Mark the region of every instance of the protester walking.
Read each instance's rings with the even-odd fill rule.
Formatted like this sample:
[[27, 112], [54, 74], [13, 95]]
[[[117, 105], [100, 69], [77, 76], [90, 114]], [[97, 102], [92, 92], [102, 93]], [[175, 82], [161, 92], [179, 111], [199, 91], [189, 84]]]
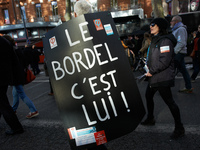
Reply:
[[187, 32], [186, 28], [187, 28], [182, 22], [182, 18], [179, 16], [174, 16], [170, 22], [172, 30], [172, 33], [175, 37], [177, 41], [177, 43], [175, 47], [174, 46], [175, 58], [175, 68], [179, 71], [181, 72], [185, 82], [185, 88], [179, 90], [179, 92], [190, 93], [194, 92], [193, 91], [193, 88], [192, 88], [190, 76], [186, 68], [185, 63], [184, 57], [186, 56], [187, 52], [187, 35], [188, 37]]
[[40, 73], [39, 65], [38, 64], [40, 60], [40, 57], [39, 57], [41, 53], [39, 52], [35, 45], [32, 45], [31, 49], [32, 47], [32, 54], [33, 60], [31, 64], [31, 65], [34, 75], [36, 75]]
[[194, 41], [193, 44], [193, 49], [194, 53], [193, 60], [193, 68], [194, 70], [191, 76], [191, 82], [195, 82], [195, 80], [200, 70], [200, 24], [198, 27], [198, 32], [197, 30], [196, 36], [193, 41]]
[[[24, 57], [22, 50], [19, 49], [15, 50], [15, 51], [19, 60], [19, 69], [14, 71], [17, 72], [15, 76], [19, 77], [18, 78], [18, 79], [13, 86], [12, 95], [13, 93], [13, 103], [12, 107], [15, 113], [16, 113], [19, 103], [19, 98], [21, 98], [24, 103], [29, 107], [30, 111], [30, 113], [25, 117], [27, 118], [31, 118], [35, 117], [39, 115], [39, 113], [36, 109], [35, 106], [28, 96], [26, 95], [24, 91], [23, 86], [25, 84], [26, 80], [26, 75], [24, 70], [27, 68], [28, 64], [28, 63]], [[8, 35], [3, 36], [8, 40], [9, 40], [11, 46], [14, 46], [14, 39]]]
[[149, 71], [145, 75], [149, 78], [145, 96], [146, 97], [147, 107], [148, 112], [147, 119], [143, 122], [140, 124], [145, 125], [154, 125], [155, 123], [154, 112], [154, 103], [153, 98], [156, 92], [158, 91], [161, 97], [167, 105], [168, 106], [173, 117], [175, 122], [175, 127], [174, 131], [170, 137], [174, 139], [178, 138], [184, 135], [185, 131], [182, 123], [181, 120], [179, 108], [175, 102], [172, 95], [171, 88], [174, 84], [175, 73], [174, 68], [174, 46], [176, 45], [176, 41], [175, 37], [171, 34], [167, 34], [168, 21], [163, 18], [155, 18], [155, 19], [151, 21], [150, 28], [151, 34], [153, 35], [150, 47], [148, 51], [147, 58], [147, 64]]
[[7, 131], [6, 130], [6, 134], [11, 135], [23, 133], [24, 131], [22, 126], [18, 119], [9, 103], [8, 99], [7, 94], [8, 85], [13, 85], [17, 79], [15, 75], [14, 69], [18, 67], [19, 66], [19, 62], [17, 57], [14, 51], [12, 46], [10, 45], [9, 41], [5, 39], [6, 38], [0, 36], [1, 55], [0, 56], [0, 65], [2, 72], [1, 70], [0, 77], [0, 119], [2, 114], [4, 118], [4, 119], [11, 129]]

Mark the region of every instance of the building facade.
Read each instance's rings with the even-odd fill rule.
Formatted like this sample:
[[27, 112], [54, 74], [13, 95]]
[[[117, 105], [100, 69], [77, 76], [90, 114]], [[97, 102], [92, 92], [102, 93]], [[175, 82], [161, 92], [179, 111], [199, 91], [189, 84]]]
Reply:
[[[29, 40], [31, 41], [35, 39], [41, 39], [44, 33], [53, 28], [66, 21], [65, 16], [66, 13], [71, 12], [71, 16], [74, 17], [74, 5], [77, 0], [0, 0], [0, 33], [5, 33], [11, 35], [16, 41], [20, 41]], [[153, 13], [151, 4], [151, 0], [87, 0], [93, 7], [94, 12], [105, 11], [111, 11], [112, 14], [120, 19], [120, 16], [116, 14], [121, 14], [121, 12], [125, 12], [124, 14], [132, 12], [129, 16], [121, 16], [128, 19], [126, 21], [130, 25], [131, 22], [134, 22], [134, 19], [130, 17], [138, 14], [140, 19], [149, 18], [153, 17]], [[170, 15], [175, 15], [180, 13], [184, 13], [194, 11], [199, 11], [199, 6], [200, 0], [163, 0], [163, 4], [165, 16]], [[119, 26], [119, 19], [118, 22], [118, 26], [120, 30], [127, 23], [121, 23]], [[66, 1], [70, 1], [70, 8], [66, 8]], [[121, 32], [127, 32], [126, 30]]]

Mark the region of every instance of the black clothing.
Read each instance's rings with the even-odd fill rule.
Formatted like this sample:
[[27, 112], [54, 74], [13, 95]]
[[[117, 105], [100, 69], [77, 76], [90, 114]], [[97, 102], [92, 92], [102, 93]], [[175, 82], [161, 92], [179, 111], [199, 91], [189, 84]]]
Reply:
[[4, 85], [6, 86], [0, 86], [0, 116], [1, 118], [1, 114], [2, 114], [6, 122], [10, 127], [11, 129], [15, 131], [18, 130], [23, 130], [23, 128], [18, 119], [12, 108], [9, 103], [7, 96], [7, 90], [8, 86]]
[[1, 51], [0, 60], [1, 70], [0, 77], [1, 83], [0, 81], [0, 86], [3, 85], [14, 85], [17, 80], [16, 75], [16, 71], [20, 64], [15, 52], [14, 51], [12, 46], [9, 42], [9, 41], [4, 38], [0, 36], [0, 41]]
[[149, 83], [147, 87], [145, 96], [146, 98], [148, 114], [147, 120], [151, 120], [154, 119], [153, 110], [154, 112], [154, 103], [153, 98], [156, 92], [158, 91], [160, 95], [169, 108], [175, 122], [175, 128], [178, 129], [184, 129], [181, 120], [179, 108], [172, 97], [171, 86], [174, 86], [175, 71], [174, 66], [174, 46], [176, 45], [176, 41], [175, 37], [171, 34], [167, 35], [158, 35], [153, 37], [151, 43], [147, 59], [147, 64], [149, 71], [149, 73], [153, 76], [149, 77]]
[[32, 69], [34, 74], [35, 75], [39, 74], [40, 70], [38, 64], [38, 63], [40, 60], [39, 56], [40, 56], [41, 53], [36, 49], [34, 49], [36, 48], [32, 49], [32, 54], [33, 60], [31, 64]]
[[[151, 87], [166, 86], [174, 86], [174, 79], [175, 75], [174, 64], [174, 47], [176, 43], [176, 41], [175, 37], [171, 34], [167, 35], [159, 36], [154, 36], [152, 39], [148, 56], [147, 65], [149, 69], [149, 71], [153, 76], [150, 78], [149, 83]], [[164, 48], [163, 50], [160, 48]]]
[[136, 40], [136, 44], [134, 49], [134, 53], [136, 57], [139, 57], [138, 53], [142, 46], [143, 38], [141, 37], [138, 38], [140, 39]]
[[158, 29], [162, 29], [166, 30], [169, 24], [167, 20], [163, 18], [156, 18], [151, 21], [151, 23], [153, 23], [158, 24], [156, 25], [160, 28]]
[[149, 119], [153, 119], [154, 117], [153, 113], [154, 109], [154, 103], [153, 98], [156, 92], [158, 91], [160, 95], [169, 108], [175, 121], [175, 127], [180, 127], [181, 129], [182, 125], [180, 115], [179, 107], [177, 105], [173, 99], [171, 91], [171, 88], [169, 87], [164, 87], [150, 88], [150, 86], [148, 85], [146, 90], [146, 94], [145, 95], [147, 104], [148, 112], [148, 117]]
[[17, 57], [14, 51], [12, 46], [9, 42], [9, 41], [4, 38], [0, 36], [0, 45], [1, 49], [0, 62], [1, 71], [0, 76], [0, 118], [2, 114], [6, 122], [10, 127], [13, 131], [22, 130], [23, 130], [22, 126], [18, 120], [18, 119], [9, 103], [7, 96], [7, 91], [8, 85], [14, 85], [15, 81], [17, 79], [15, 76], [14, 68], [20, 65]]
[[28, 66], [28, 63], [25, 57], [22, 49], [15, 49], [15, 51], [19, 60], [19, 66], [14, 69], [15, 75], [15, 77], [17, 80], [14, 85], [24, 85], [26, 82], [26, 71], [25, 71]]

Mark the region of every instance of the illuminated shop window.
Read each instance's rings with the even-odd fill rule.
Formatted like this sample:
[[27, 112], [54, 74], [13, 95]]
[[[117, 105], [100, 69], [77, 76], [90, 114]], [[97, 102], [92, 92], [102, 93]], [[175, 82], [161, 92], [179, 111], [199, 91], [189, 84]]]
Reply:
[[8, 9], [5, 9], [4, 12], [4, 20], [5, 24], [10, 24], [9, 14]]
[[138, 0], [131, 0], [131, 5], [135, 5], [134, 6], [138, 4]]
[[57, 2], [56, 1], [52, 1], [51, 3], [52, 7], [53, 16], [58, 15], [58, 9]]
[[23, 38], [21, 39], [26, 38], [26, 36], [24, 30], [18, 30], [18, 38]]
[[37, 18], [38, 18], [42, 17], [41, 4], [37, 4], [35, 5], [36, 9], [36, 14]]

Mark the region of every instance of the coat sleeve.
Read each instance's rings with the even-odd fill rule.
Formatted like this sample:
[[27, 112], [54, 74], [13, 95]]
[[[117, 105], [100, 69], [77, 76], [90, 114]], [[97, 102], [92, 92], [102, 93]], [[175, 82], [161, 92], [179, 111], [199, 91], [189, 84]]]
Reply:
[[156, 55], [152, 56], [154, 57], [153, 60], [153, 64], [152, 64], [150, 69], [149, 72], [153, 75], [158, 73], [161, 72], [169, 67], [173, 59], [174, 52], [174, 48], [172, 43], [171, 40], [167, 39], [163, 39], [161, 42], [159, 48], [158, 46], [158, 51]]
[[177, 39], [177, 43], [174, 49], [174, 51], [176, 54], [180, 52], [180, 51], [186, 47], [187, 43], [187, 33], [186, 29], [182, 27], [182, 28], [178, 30], [176, 34], [178, 35], [174, 37], [178, 38]]
[[197, 54], [197, 58], [200, 62], [200, 37], [197, 42], [198, 47]]

